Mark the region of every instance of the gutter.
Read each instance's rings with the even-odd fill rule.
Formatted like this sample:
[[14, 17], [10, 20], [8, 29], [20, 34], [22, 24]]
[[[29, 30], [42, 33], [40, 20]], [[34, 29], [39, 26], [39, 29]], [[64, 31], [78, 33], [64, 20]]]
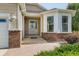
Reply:
[[52, 9], [54, 10], [49, 10], [39, 13], [42, 14], [46, 14], [56, 12], [62, 12], [60, 13], [64, 12], [71, 13], [72, 16], [75, 16], [76, 10], [70, 10], [58, 9]]

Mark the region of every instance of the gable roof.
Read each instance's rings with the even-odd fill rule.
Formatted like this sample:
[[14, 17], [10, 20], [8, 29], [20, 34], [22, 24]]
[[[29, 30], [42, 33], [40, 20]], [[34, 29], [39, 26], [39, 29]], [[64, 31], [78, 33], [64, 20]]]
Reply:
[[39, 13], [47, 10], [45, 9], [47, 8], [45, 8], [39, 4], [37, 3], [26, 3], [26, 12]]

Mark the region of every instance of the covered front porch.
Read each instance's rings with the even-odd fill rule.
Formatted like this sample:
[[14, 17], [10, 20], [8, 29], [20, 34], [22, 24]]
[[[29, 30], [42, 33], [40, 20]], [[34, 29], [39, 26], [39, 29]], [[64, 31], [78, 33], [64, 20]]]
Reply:
[[40, 23], [40, 17], [35, 17], [25, 16], [24, 19], [24, 38], [31, 37], [39, 37], [41, 33], [40, 30], [40, 26], [41, 28]]
[[41, 33], [42, 35], [41, 30], [41, 23], [42, 25], [41, 21], [41, 17], [40, 16], [36, 17], [37, 16], [25, 16], [24, 19], [24, 36], [22, 42], [22, 44], [32, 44], [43, 43], [47, 43], [47, 41], [41, 37]]

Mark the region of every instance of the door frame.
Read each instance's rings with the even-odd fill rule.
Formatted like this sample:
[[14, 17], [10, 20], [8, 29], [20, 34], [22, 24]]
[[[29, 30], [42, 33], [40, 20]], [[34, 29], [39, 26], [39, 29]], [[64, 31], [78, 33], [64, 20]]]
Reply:
[[[37, 23], [37, 30], [38, 32], [38, 20], [33, 19], [29, 19], [28, 31], [29, 30], [30, 30], [30, 21], [36, 21]], [[30, 31], [28, 32], [30, 35]], [[37, 33], [37, 34], [38, 34], [39, 33]]]

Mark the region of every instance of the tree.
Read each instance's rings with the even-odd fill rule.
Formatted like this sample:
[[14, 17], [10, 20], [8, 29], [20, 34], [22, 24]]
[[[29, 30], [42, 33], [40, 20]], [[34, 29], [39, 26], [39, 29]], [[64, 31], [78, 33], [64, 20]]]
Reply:
[[76, 14], [75, 15], [72, 19], [72, 30], [75, 31], [79, 31], [79, 3], [72, 3], [68, 4], [67, 10], [68, 9], [76, 10]]

